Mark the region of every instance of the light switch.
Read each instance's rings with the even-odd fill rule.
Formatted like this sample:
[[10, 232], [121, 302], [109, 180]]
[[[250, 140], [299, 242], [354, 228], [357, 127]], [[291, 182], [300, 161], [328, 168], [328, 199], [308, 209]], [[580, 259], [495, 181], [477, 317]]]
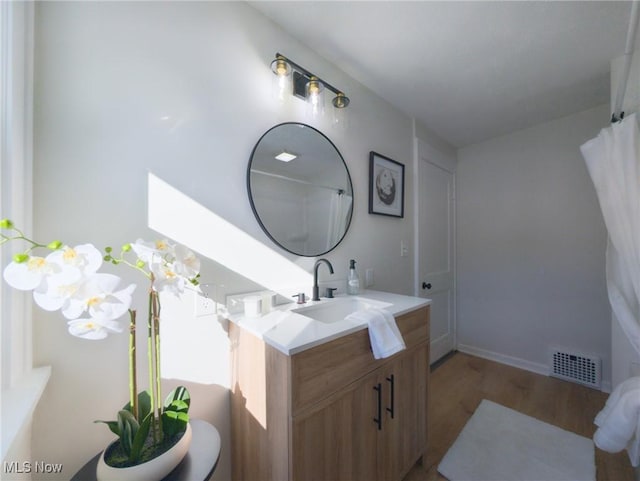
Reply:
[[365, 287], [369, 287], [373, 286], [374, 282], [374, 270], [373, 268], [369, 268], [365, 270]]

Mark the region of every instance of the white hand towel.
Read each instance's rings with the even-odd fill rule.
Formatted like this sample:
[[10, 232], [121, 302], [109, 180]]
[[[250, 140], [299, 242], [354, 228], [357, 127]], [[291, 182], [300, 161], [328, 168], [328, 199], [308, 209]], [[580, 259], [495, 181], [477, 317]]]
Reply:
[[598, 428], [593, 438], [596, 446], [605, 451], [615, 453], [627, 448], [632, 466], [637, 467], [640, 463], [640, 376], [630, 378], [618, 385], [608, 399], [603, 409], [599, 412], [594, 421]]
[[369, 334], [372, 350], [375, 359], [379, 359], [388, 357], [406, 348], [404, 341], [393, 316], [390, 312], [384, 309], [374, 308], [370, 308], [350, 314], [346, 319], [363, 322], [368, 323]]

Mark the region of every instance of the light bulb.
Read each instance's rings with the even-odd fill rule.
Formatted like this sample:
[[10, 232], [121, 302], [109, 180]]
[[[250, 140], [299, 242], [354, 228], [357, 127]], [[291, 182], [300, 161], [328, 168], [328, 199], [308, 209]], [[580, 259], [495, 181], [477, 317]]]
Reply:
[[315, 117], [322, 114], [324, 110], [324, 106], [322, 93], [324, 89], [323, 84], [319, 81], [317, 77], [312, 76], [309, 80], [306, 85], [306, 96], [309, 107], [309, 111], [311, 116]]
[[289, 94], [290, 82], [290, 75], [292, 71], [291, 67], [287, 61], [281, 58], [276, 58], [271, 64], [271, 69], [274, 74], [273, 80], [273, 84], [272, 84], [275, 97], [280, 101], [284, 101], [288, 92]]
[[348, 126], [348, 121], [347, 108], [351, 100], [342, 93], [340, 91], [332, 101], [333, 107], [333, 123], [334, 127], [346, 129]]

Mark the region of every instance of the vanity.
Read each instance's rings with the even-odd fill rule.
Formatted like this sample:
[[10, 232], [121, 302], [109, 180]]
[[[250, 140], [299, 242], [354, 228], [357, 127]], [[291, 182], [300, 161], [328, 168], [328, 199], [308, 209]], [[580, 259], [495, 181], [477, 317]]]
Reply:
[[[401, 480], [426, 453], [428, 436], [427, 427], [429, 363], [429, 300], [375, 291], [365, 291], [360, 297], [344, 296], [307, 303], [304, 308], [293, 304], [256, 319], [234, 318], [229, 324], [232, 361], [232, 470], [234, 480]], [[364, 308], [367, 304], [388, 309], [393, 314], [407, 348], [390, 357], [376, 360], [372, 353], [367, 326], [340, 318], [346, 310]]]
[[[318, 259], [315, 264], [312, 300], [299, 305], [292, 303], [277, 308], [261, 317], [228, 316], [232, 359], [231, 450], [233, 480], [308, 481], [312, 480], [351, 481], [401, 480], [426, 453], [429, 364], [429, 300], [377, 291], [366, 291], [357, 296], [340, 295], [330, 299], [319, 297], [317, 269], [323, 262], [331, 274], [333, 268], [327, 259]], [[335, 145], [317, 129], [304, 124], [288, 122], [273, 127], [263, 134], [253, 149], [247, 170], [247, 185], [251, 207], [266, 236], [281, 248], [297, 256], [318, 257], [334, 249], [347, 234], [353, 213], [354, 191], [347, 165]], [[377, 360], [373, 356], [367, 323], [347, 316], [370, 307], [384, 308], [394, 316], [407, 348], [389, 357]], [[296, 297], [302, 302], [306, 297], [299, 291]], [[324, 295], [333, 296], [333, 288]]]

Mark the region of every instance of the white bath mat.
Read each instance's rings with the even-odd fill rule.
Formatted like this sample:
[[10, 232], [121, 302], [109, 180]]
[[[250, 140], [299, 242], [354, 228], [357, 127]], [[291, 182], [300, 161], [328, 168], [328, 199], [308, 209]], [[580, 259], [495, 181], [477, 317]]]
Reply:
[[483, 400], [443, 459], [438, 467], [438, 471], [450, 481], [591, 481], [596, 479], [595, 452], [592, 440], [564, 430], [487, 400]]

